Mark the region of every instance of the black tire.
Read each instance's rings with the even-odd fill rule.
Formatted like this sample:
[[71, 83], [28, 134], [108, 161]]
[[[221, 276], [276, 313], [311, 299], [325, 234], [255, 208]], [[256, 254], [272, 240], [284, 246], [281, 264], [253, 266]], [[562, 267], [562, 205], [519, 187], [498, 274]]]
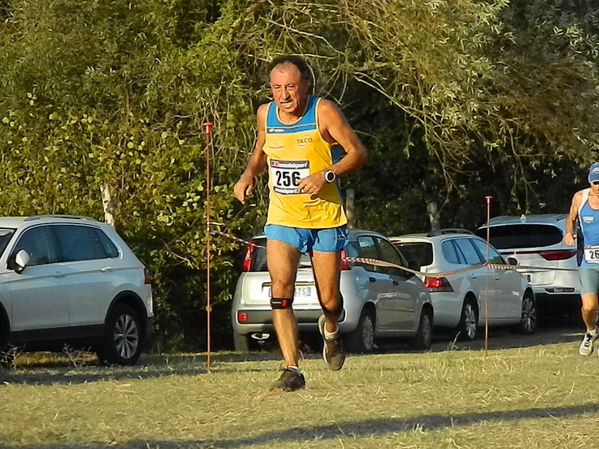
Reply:
[[234, 343], [234, 347], [235, 351], [244, 352], [249, 352], [250, 348], [249, 339], [249, 335], [244, 334], [240, 334], [234, 333], [233, 336]]
[[5, 335], [0, 335], [0, 368], [8, 369], [12, 367], [14, 363], [15, 357], [16, 359], [17, 348], [8, 343], [8, 340]]
[[534, 334], [536, 332], [538, 316], [537, 315], [536, 302], [534, 296], [531, 292], [527, 291], [524, 295], [522, 302], [522, 307], [521, 318], [520, 322], [518, 326], [518, 331], [523, 334], [530, 335]]
[[433, 314], [430, 308], [423, 308], [420, 316], [419, 325], [416, 335], [413, 338], [410, 343], [411, 347], [417, 350], [429, 350], [432, 344], [433, 324]]
[[347, 335], [345, 339], [348, 352], [355, 353], [371, 353], [374, 349], [374, 338], [375, 320], [371, 311], [363, 310], [357, 327], [355, 331]]
[[106, 320], [106, 326], [104, 340], [102, 345], [97, 352], [99, 358], [104, 364], [134, 365], [137, 361], [143, 349], [143, 332], [138, 313], [130, 306], [126, 304], [119, 304], [110, 312]]
[[457, 329], [459, 333], [459, 339], [463, 341], [472, 341], [476, 338], [477, 334], [478, 321], [479, 317], [478, 310], [474, 302], [471, 298], [466, 298], [463, 305], [459, 323]]

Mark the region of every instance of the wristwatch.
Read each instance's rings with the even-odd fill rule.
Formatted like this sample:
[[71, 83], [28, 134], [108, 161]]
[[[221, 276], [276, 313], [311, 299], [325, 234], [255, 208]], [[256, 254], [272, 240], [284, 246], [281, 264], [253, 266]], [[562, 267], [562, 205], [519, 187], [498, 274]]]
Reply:
[[327, 169], [325, 170], [324, 171], [324, 178], [327, 183], [331, 183], [335, 181], [337, 177], [335, 173], [335, 172], [332, 171]]

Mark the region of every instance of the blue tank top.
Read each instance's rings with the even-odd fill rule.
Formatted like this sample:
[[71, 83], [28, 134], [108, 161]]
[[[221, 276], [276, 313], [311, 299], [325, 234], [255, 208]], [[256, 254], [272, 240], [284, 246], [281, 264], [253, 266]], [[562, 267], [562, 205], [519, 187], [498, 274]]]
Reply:
[[[583, 236], [585, 248], [589, 246], [599, 246], [599, 210], [592, 209], [587, 200], [579, 210], [579, 221]], [[581, 266], [588, 266], [599, 267], [598, 263], [588, 263], [585, 256], [581, 262]]]

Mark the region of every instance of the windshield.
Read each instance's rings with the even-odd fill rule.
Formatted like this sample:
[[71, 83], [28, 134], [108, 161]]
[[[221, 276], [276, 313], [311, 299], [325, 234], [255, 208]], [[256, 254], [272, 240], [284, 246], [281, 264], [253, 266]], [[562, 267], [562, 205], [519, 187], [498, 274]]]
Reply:
[[396, 247], [409, 262], [416, 262], [420, 267], [430, 265], [433, 261], [433, 252], [432, 245], [427, 242], [393, 242]]
[[0, 228], [0, 255], [2, 255], [15, 231], [15, 229], [5, 228]]
[[[561, 229], [553, 225], [531, 224], [518, 224], [514, 225], [507, 225], [490, 227], [490, 243], [497, 249], [530, 248], [550, 246], [560, 243], [563, 237]], [[476, 231], [477, 235], [485, 240], [487, 229], [483, 228]]]

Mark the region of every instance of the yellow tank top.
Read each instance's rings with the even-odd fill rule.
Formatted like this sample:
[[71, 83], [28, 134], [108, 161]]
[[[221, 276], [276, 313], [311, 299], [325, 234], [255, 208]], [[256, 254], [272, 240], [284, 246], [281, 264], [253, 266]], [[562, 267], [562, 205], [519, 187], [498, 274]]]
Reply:
[[295, 124], [288, 125], [281, 123], [278, 118], [276, 103], [270, 103], [267, 110], [264, 151], [267, 156], [267, 164], [269, 172], [269, 187], [270, 191], [267, 224], [304, 228], [330, 228], [347, 224], [347, 219], [341, 203], [341, 197], [337, 183], [327, 183], [313, 200], [309, 194], [301, 194], [296, 191], [299, 180], [330, 167], [334, 162], [334, 147], [323, 139], [318, 129], [317, 106], [320, 98], [310, 96], [305, 113]]

